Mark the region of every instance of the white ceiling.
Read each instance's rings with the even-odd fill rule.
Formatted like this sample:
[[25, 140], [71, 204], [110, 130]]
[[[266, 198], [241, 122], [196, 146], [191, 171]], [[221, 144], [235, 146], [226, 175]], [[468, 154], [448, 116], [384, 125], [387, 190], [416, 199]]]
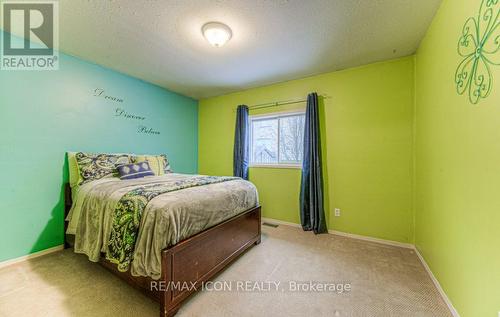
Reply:
[[[144, 80], [197, 99], [268, 84], [414, 54], [442, 0], [216, 0], [60, 0], [60, 50], [64, 52]], [[207, 43], [201, 33], [202, 24], [211, 21], [221, 21], [233, 29], [233, 38], [223, 48], [214, 48]]]

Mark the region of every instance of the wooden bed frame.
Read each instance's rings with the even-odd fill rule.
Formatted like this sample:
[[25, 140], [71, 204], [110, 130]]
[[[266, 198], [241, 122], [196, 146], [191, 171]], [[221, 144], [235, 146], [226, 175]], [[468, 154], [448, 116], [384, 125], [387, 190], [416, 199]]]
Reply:
[[[127, 272], [119, 272], [115, 265], [103, 259], [100, 263], [104, 267], [153, 299], [160, 303], [160, 317], [170, 317], [175, 315], [183, 302], [191, 295], [201, 288], [202, 284], [213, 277], [249, 248], [260, 243], [261, 239], [261, 206], [256, 207], [182, 241], [171, 247], [162, 250], [162, 274], [160, 280], [154, 280], [148, 277], [136, 277]], [[66, 184], [65, 191], [65, 217], [72, 206], [71, 188]], [[71, 247], [71, 243], [66, 236], [67, 221], [65, 223], [65, 248]], [[187, 285], [191, 287], [171, 287], [175, 285]]]

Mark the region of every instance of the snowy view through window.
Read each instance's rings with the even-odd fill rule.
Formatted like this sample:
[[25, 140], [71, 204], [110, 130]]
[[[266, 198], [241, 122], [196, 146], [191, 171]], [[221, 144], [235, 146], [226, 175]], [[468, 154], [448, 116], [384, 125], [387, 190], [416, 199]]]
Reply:
[[251, 162], [253, 165], [264, 164], [301, 164], [303, 153], [303, 138], [305, 115], [303, 114], [284, 115], [269, 117], [260, 117], [251, 119]]

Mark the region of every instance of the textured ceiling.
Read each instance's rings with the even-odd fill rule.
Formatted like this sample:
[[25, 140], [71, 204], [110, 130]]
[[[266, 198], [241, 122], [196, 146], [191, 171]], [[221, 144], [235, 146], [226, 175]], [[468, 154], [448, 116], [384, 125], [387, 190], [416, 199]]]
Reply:
[[[229, 92], [272, 83], [409, 55], [415, 52], [442, 0], [235, 0], [156, 0], [60, 0], [60, 49], [64, 52], [119, 71], [194, 98], [200, 98], [224, 94]], [[202, 24], [211, 21], [222, 21], [233, 29], [233, 38], [223, 48], [214, 48], [207, 43], [201, 33]]]

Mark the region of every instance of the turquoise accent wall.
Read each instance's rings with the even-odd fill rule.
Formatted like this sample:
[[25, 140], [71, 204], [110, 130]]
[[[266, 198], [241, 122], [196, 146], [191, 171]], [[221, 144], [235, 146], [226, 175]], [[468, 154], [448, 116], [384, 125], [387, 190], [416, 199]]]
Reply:
[[[14, 258], [55, 246], [63, 243], [63, 184], [68, 181], [67, 165], [65, 153], [69, 151], [146, 153], [166, 153], [175, 172], [197, 173], [198, 102], [159, 87], [60, 53], [60, 69], [56, 71], [0, 71], [0, 251], [0, 261]], [[121, 108], [133, 115], [147, 117], [144, 121], [115, 116], [116, 108]], [[94, 90], [98, 88], [106, 90], [103, 94], [123, 99], [122, 103], [100, 97], [94, 97]], [[143, 125], [161, 133], [161, 135], [138, 133], [138, 125]]]

